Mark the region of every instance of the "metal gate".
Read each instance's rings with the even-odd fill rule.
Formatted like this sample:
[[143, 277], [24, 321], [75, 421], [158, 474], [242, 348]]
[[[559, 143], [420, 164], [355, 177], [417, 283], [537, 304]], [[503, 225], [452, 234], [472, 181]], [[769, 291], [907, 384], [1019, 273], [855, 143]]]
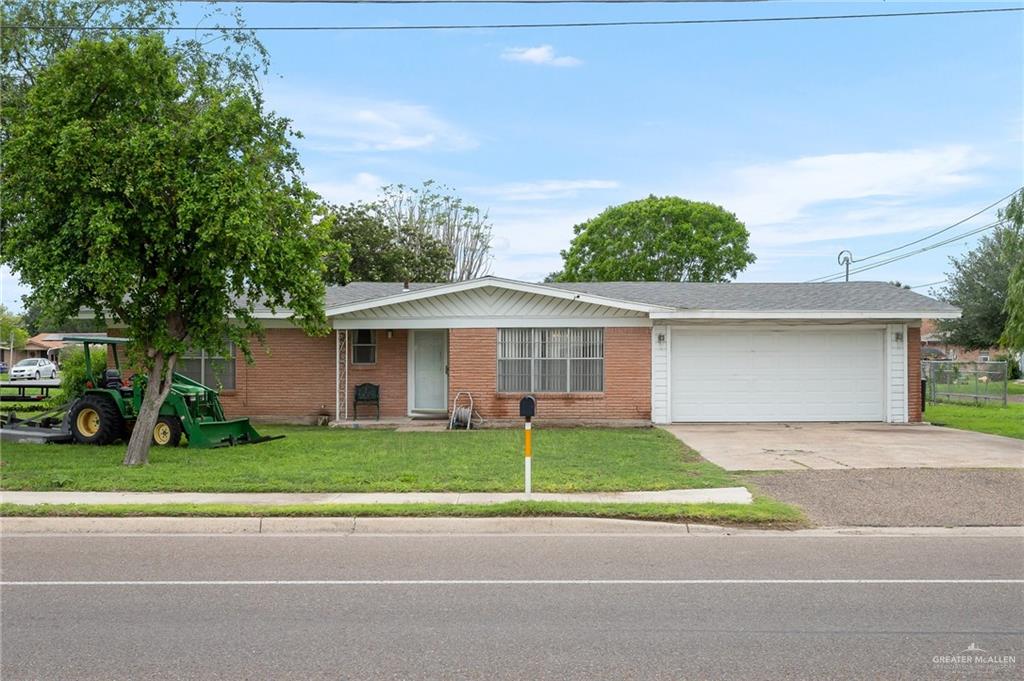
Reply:
[[922, 375], [926, 380], [926, 397], [928, 402], [962, 402], [978, 404], [987, 402], [1007, 404], [1008, 384], [1008, 363], [1004, 361], [922, 361]]

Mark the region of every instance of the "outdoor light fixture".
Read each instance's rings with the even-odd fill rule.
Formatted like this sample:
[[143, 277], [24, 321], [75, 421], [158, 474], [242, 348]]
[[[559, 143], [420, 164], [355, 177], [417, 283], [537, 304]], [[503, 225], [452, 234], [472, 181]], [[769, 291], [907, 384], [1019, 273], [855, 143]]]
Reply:
[[660, 343], [664, 343], [666, 339], [665, 334], [663, 333], [659, 333], [657, 337], [658, 342]]
[[387, 337], [388, 339], [392, 339], [393, 335], [393, 330], [389, 330], [391, 329], [387, 330]]
[[894, 338], [897, 343], [902, 343], [903, 341], [903, 333], [901, 332], [897, 332], [894, 334]]

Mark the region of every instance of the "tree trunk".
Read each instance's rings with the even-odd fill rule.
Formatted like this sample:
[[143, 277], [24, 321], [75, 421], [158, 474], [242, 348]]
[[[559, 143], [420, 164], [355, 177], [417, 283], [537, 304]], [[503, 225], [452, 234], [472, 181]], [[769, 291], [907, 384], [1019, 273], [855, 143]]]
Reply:
[[142, 465], [148, 463], [148, 455], [152, 440], [153, 430], [159, 417], [159, 410], [170, 391], [173, 380], [173, 373], [176, 361], [176, 354], [168, 355], [166, 364], [167, 370], [163, 371], [165, 360], [163, 352], [157, 352], [154, 357], [152, 366], [147, 374], [147, 384], [127, 449], [123, 464], [127, 466]]

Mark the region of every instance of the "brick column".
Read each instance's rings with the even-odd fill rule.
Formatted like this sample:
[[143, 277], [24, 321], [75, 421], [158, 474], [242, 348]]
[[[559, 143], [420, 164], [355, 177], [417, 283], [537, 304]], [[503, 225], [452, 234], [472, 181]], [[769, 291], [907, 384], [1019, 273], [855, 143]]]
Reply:
[[921, 350], [921, 329], [917, 327], [908, 327], [906, 335], [907, 348], [908, 412], [908, 422], [922, 422], [921, 382], [921, 366], [920, 362]]

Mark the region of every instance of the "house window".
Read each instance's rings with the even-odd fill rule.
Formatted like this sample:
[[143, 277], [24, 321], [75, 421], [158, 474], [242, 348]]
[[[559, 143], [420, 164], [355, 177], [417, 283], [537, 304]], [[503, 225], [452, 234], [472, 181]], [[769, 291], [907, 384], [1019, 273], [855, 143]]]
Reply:
[[376, 363], [376, 331], [372, 330], [356, 330], [353, 335], [352, 356], [352, 360], [353, 364], [372, 364]]
[[499, 392], [599, 392], [603, 390], [604, 361], [603, 352], [603, 328], [514, 328], [510, 329], [498, 329], [497, 370], [497, 388]]
[[187, 350], [179, 359], [176, 366], [176, 371], [207, 386], [223, 389], [236, 389], [236, 349], [233, 343], [228, 342], [227, 353], [223, 355], [214, 355], [202, 350]]

